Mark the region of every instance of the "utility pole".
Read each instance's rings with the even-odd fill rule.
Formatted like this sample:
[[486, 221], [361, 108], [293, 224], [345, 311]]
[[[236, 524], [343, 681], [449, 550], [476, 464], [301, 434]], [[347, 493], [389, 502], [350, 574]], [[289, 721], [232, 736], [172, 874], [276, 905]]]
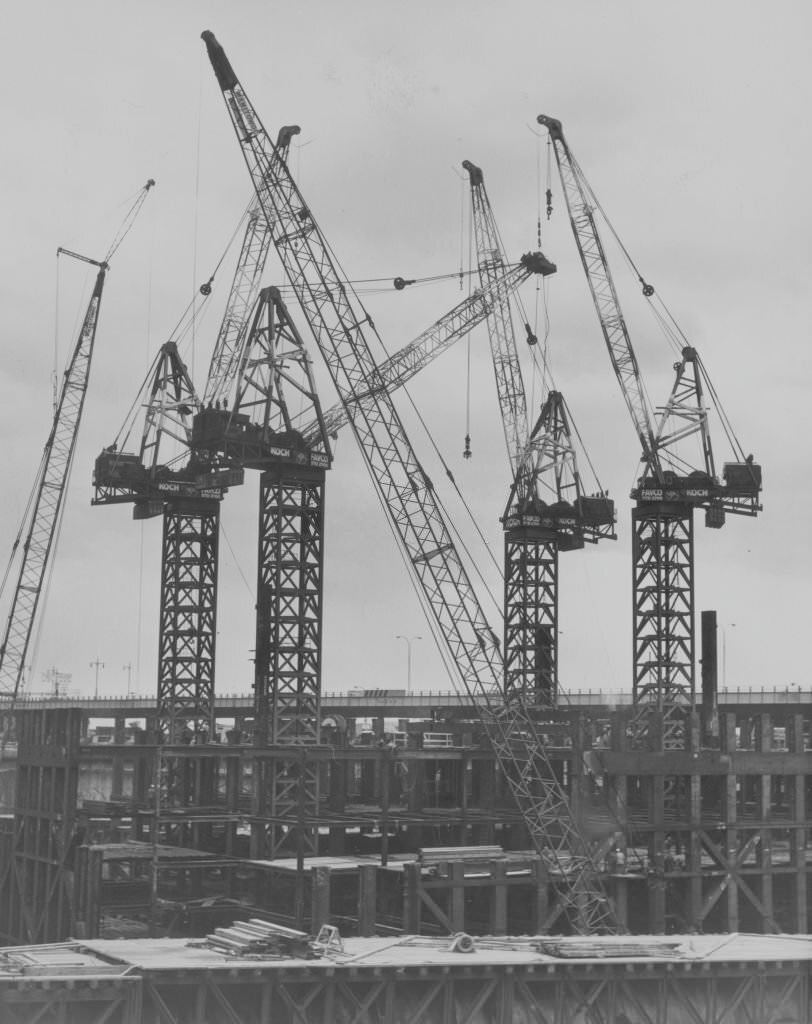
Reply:
[[90, 667], [95, 669], [95, 682], [94, 699], [98, 699], [98, 692], [99, 670], [104, 668], [106, 666], [99, 659], [97, 654], [96, 660], [91, 662], [90, 663]]

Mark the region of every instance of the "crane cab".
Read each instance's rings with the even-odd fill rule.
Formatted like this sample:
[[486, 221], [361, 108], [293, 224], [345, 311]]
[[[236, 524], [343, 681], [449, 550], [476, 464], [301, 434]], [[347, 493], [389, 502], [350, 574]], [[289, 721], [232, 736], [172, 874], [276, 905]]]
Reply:
[[757, 495], [761, 491], [762, 483], [762, 473], [760, 465], [754, 463], [751, 456], [744, 462], [726, 463], [723, 468], [723, 477], [726, 491], [731, 495], [744, 497]]

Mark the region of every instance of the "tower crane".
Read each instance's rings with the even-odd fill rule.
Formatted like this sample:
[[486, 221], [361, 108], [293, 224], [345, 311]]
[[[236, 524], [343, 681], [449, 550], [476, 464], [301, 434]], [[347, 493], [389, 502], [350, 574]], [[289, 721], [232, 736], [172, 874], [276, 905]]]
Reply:
[[[22, 682], [25, 662], [33, 632], [44, 583], [59, 528], [87, 390], [104, 284], [111, 259], [131, 226], [154, 182], [150, 178], [132, 204], [105, 258], [98, 261], [61, 248], [57, 251], [99, 268], [76, 344], [63, 379], [51, 426], [34, 486], [33, 499], [29, 506], [26, 535], [22, 547], [22, 558], [0, 652], [0, 699], [15, 700]], [[12, 555], [13, 559], [21, 535], [26, 526], [24, 522]]]
[[[528, 429], [527, 403], [512, 315], [510, 294], [503, 292], [493, 304], [487, 322], [497, 391], [512, 480], [508, 502], [502, 520], [504, 531], [504, 628], [505, 694], [507, 701], [520, 693], [528, 702], [552, 707], [557, 698], [558, 598], [558, 553], [604, 538], [614, 538], [614, 504], [604, 493], [588, 496], [583, 490], [563, 394], [550, 390], [531, 433]], [[466, 159], [462, 165], [469, 175], [479, 276], [483, 286], [505, 271], [506, 259], [481, 168]], [[530, 327], [525, 324], [528, 343], [536, 344]]]
[[[636, 357], [596, 223], [597, 201], [566, 141], [560, 120], [540, 114], [537, 122], [547, 128], [552, 143], [573, 232], [606, 345], [642, 451], [640, 475], [633, 490], [634, 661], [633, 696], [638, 711], [633, 730], [637, 738], [667, 749], [685, 746], [685, 718], [695, 701], [694, 509], [704, 509], [706, 527], [723, 527], [727, 513], [754, 517], [760, 511], [761, 469], [741, 448], [728, 425], [696, 349], [685, 343], [675, 367], [675, 380], [668, 399], [656, 418], [649, 407]], [[715, 405], [733, 446], [734, 459], [724, 464], [721, 479], [716, 468], [708, 420], [708, 400]], [[689, 461], [677, 445], [692, 436], [699, 452]], [[654, 299], [654, 288], [638, 274], [645, 298]], [[655, 730], [652, 711], [662, 716]]]
[[[211, 360], [202, 402], [172, 339], [163, 345], [145, 384], [144, 401], [145, 415], [139, 453], [120, 452], [116, 443], [105, 449], [95, 462], [93, 505], [132, 503], [134, 519], [163, 516], [157, 714], [159, 732], [172, 744], [190, 731], [194, 737], [213, 733], [220, 504], [227, 488], [243, 483], [242, 466], [190, 448], [193, 419], [203, 408], [221, 404], [231, 387], [269, 250], [268, 226], [256, 202], [252, 199], [226, 307]], [[278, 132], [277, 147], [282, 159], [300, 128], [286, 125]], [[167, 464], [166, 445], [170, 439], [175, 441], [178, 454]], [[200, 287], [204, 297], [211, 293], [211, 281]]]
[[203, 38], [258, 197], [271, 229], [272, 240], [344, 405], [368, 469], [464, 687], [479, 707], [484, 725], [536, 847], [548, 853], [560, 884], [549, 924], [563, 914], [573, 928], [594, 932], [613, 928], [613, 920], [585, 840], [573, 820], [564, 789], [554, 773], [530, 712], [521, 700], [506, 705], [502, 697], [503, 666], [496, 637], [485, 618], [451, 536], [431, 482], [417, 458], [370, 351], [365, 330], [375, 331], [368, 315], [335, 265], [328, 245], [287, 166], [274, 158], [274, 146], [216, 38], [207, 30]]

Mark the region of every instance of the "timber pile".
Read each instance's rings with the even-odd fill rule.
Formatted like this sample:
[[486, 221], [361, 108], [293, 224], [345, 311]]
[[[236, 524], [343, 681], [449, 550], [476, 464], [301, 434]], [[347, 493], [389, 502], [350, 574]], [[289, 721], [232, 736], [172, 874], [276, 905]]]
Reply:
[[244, 958], [282, 958], [313, 959], [319, 954], [313, 949], [310, 936], [306, 933], [269, 922], [253, 918], [246, 922], [235, 922], [231, 926], [218, 928], [201, 940], [189, 942], [188, 945], [200, 948], [208, 948], [228, 956]]

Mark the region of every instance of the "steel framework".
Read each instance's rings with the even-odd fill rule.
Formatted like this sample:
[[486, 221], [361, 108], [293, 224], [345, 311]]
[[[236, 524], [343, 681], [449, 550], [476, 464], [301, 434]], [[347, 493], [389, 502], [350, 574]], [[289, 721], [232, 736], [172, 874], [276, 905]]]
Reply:
[[296, 747], [320, 743], [324, 501], [324, 470], [294, 470], [289, 467], [274, 467], [263, 472], [260, 487], [260, 554], [258, 584], [255, 681], [256, 719], [261, 732], [257, 739], [264, 744], [291, 746], [292, 760], [263, 762], [268, 778], [254, 788], [255, 815], [269, 818], [268, 825], [256, 825], [253, 834], [265, 838], [262, 845], [254, 838], [253, 855], [268, 858], [314, 855], [318, 852], [318, 832], [314, 824], [319, 814], [319, 765], [296, 756]]
[[13, 835], [8, 860], [0, 866], [0, 893], [3, 909], [0, 919], [0, 932], [5, 942], [41, 943], [62, 940], [72, 928], [73, 860], [74, 846], [84, 838], [75, 829], [79, 760], [81, 713], [78, 709], [17, 711], [18, 748]]
[[169, 744], [212, 735], [214, 730], [214, 678], [216, 630], [218, 549], [220, 505], [217, 501], [192, 500], [166, 504], [163, 521], [157, 713], [163, 737]]
[[[738, 952], [735, 938], [721, 945], [725, 955], [681, 954], [672, 948], [660, 951], [654, 945], [642, 956], [608, 956], [607, 948], [591, 942], [588, 956], [540, 954], [536, 940], [514, 939], [468, 953], [449, 949], [449, 939], [405, 937], [379, 951], [374, 943], [346, 941], [346, 952], [328, 951], [312, 960], [234, 956], [199, 949], [197, 963], [190, 959], [183, 940], [167, 941], [161, 951], [163, 961], [141, 941], [115, 942], [107, 940], [8, 950], [13, 963], [0, 976], [0, 1011], [11, 1024], [35, 1024], [50, 1019], [70, 1024], [185, 1024], [189, 1021], [221, 1021], [233, 1024], [378, 1024], [382, 1022], [419, 1021], [428, 1024], [633, 1024], [729, 1024], [808, 1024], [812, 1018], [809, 953], [800, 946]], [[48, 975], [15, 973], [12, 966], [26, 961], [51, 966]]]
[[694, 538], [692, 510], [658, 508], [654, 510], [639, 506], [633, 509], [634, 675], [633, 698], [636, 704], [662, 712], [662, 749], [673, 749], [685, 746], [685, 717], [695, 704], [694, 679], [694, 611], [693, 550]]

